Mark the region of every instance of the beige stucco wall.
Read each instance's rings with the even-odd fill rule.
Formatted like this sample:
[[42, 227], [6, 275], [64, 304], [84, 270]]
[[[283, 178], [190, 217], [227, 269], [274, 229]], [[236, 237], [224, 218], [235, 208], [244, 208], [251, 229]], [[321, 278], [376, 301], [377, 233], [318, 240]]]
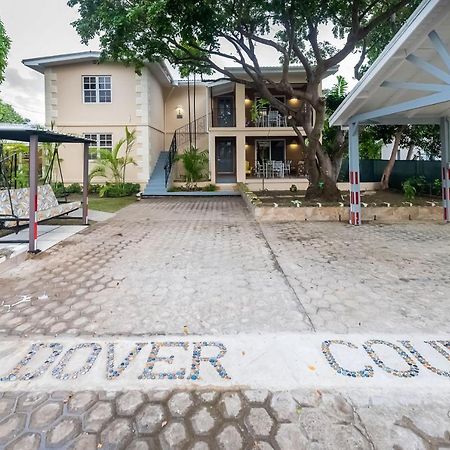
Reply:
[[[47, 126], [54, 122], [58, 130], [80, 135], [87, 133], [112, 133], [113, 145], [124, 137], [126, 125], [131, 130], [136, 130], [136, 140], [133, 151], [133, 157], [138, 165], [127, 167], [127, 181], [145, 184], [161, 150], [165, 148], [164, 90], [149, 68], [144, 68], [141, 75], [137, 75], [132, 67], [109, 63], [101, 64], [82, 63], [53, 67], [46, 70], [45, 75], [46, 103], [46, 118]], [[85, 104], [83, 100], [82, 75], [112, 75], [112, 102], [105, 104]], [[77, 182], [81, 181], [82, 165], [82, 153], [81, 146], [63, 145], [60, 151], [65, 182]], [[104, 181], [98, 178], [93, 181]], [[90, 166], [96, 165], [91, 161]]]

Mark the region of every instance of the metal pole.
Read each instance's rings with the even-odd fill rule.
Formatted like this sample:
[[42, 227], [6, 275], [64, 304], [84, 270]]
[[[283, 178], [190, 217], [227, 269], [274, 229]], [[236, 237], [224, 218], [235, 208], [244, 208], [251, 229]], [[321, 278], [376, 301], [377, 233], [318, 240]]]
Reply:
[[360, 190], [360, 179], [359, 156], [359, 134], [358, 123], [352, 122], [349, 128], [349, 170], [350, 192], [350, 224], [355, 225], [361, 225], [361, 213]]
[[38, 233], [37, 220], [38, 201], [37, 180], [38, 145], [38, 136], [35, 135], [30, 136], [29, 149], [29, 182], [30, 186], [29, 207], [29, 252], [34, 253], [38, 253], [37, 244]]
[[88, 179], [89, 167], [89, 143], [84, 143], [83, 160], [83, 199], [82, 210], [83, 224], [87, 226], [89, 221], [88, 216], [88, 183], [89, 177]]
[[444, 221], [448, 224], [450, 221], [450, 117], [443, 117], [440, 122], [441, 144], [441, 151], [442, 155], [441, 157], [442, 179], [442, 189], [443, 209]]

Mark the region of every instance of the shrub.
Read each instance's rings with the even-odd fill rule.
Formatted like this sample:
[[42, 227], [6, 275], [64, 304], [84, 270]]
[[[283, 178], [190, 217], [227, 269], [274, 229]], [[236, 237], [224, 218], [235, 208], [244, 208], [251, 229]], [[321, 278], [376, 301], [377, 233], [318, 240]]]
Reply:
[[88, 190], [89, 194], [98, 194], [103, 185], [99, 184], [89, 184]]
[[406, 200], [411, 202], [415, 197], [417, 191], [416, 188], [411, 180], [412, 179], [406, 179], [402, 184], [402, 189]]
[[203, 191], [209, 192], [213, 192], [217, 190], [217, 186], [216, 185], [211, 183], [212, 184], [209, 184], [204, 187], [203, 186]]
[[67, 193], [64, 184], [61, 182], [56, 182], [51, 185], [51, 186], [54, 193], [57, 198], [63, 197], [68, 194]]
[[186, 174], [186, 186], [191, 188], [191, 186], [205, 177], [205, 171], [207, 170], [208, 160], [208, 151], [204, 150], [202, 151], [194, 147], [190, 147], [180, 154], [176, 155], [176, 161], [182, 161]]
[[436, 179], [435, 179], [432, 185], [432, 193], [435, 195], [441, 195], [442, 191], [442, 179], [438, 178]]
[[82, 188], [80, 184], [76, 183], [73, 183], [66, 187], [66, 192], [70, 194], [81, 194], [82, 192]]
[[140, 191], [140, 185], [137, 183], [108, 183], [100, 187], [99, 194], [100, 197], [121, 197], [130, 196], [136, 194]]

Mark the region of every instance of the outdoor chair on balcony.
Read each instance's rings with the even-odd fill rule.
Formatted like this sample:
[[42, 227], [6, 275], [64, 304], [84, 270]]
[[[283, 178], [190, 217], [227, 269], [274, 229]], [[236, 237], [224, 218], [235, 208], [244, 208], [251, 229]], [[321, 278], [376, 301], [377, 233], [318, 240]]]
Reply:
[[275, 110], [270, 110], [268, 116], [268, 126], [271, 127], [279, 127], [280, 125], [280, 116], [279, 112]]

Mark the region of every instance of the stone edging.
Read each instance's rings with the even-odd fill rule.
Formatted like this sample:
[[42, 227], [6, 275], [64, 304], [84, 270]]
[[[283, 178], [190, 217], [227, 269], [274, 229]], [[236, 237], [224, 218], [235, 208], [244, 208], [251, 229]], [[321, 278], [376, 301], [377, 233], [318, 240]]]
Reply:
[[[238, 187], [240, 193], [249, 210], [254, 215], [255, 219], [261, 222], [290, 221], [336, 221], [349, 222], [349, 209], [345, 207], [267, 207], [263, 206], [257, 195], [241, 182]], [[362, 220], [381, 223], [391, 223], [406, 222], [411, 220], [424, 221], [442, 221], [443, 215], [441, 207], [405, 206], [399, 207], [370, 207], [362, 208]]]

